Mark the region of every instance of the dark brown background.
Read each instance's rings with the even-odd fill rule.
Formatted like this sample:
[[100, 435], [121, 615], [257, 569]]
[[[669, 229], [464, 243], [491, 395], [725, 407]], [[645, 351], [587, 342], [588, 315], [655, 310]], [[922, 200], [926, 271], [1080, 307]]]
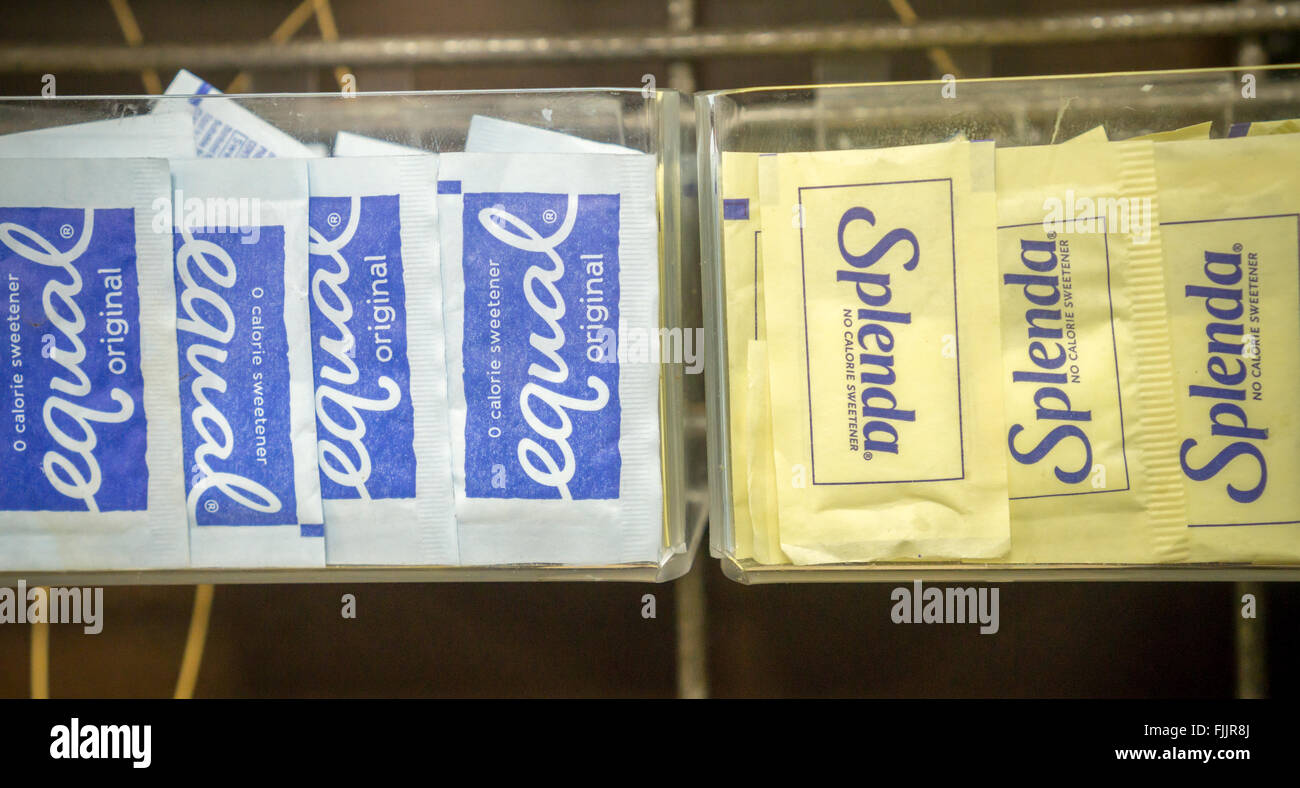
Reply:
[[[1224, 697], [1234, 692], [1233, 628], [1239, 605], [1231, 584], [1003, 584], [1000, 633], [981, 637], [973, 626], [895, 626], [889, 619], [891, 585], [740, 586], [722, 577], [716, 562], [703, 554], [694, 570], [704, 575], [709, 683], [718, 696], [1049, 696]], [[359, 585], [345, 586], [219, 586], [197, 696], [671, 696], [676, 692], [675, 586], [613, 584]], [[74, 626], [52, 626], [52, 696], [169, 696], [174, 686], [191, 606], [191, 587], [107, 588], [104, 633], [86, 637]], [[420, 2], [413, 0], [333, 0], [342, 36], [664, 28], [667, 18], [664, 3], [579, 0]], [[1234, 65], [1236, 41], [1224, 38], [994, 49], [984, 60], [993, 76]], [[642, 73], [667, 74], [665, 62], [356, 70], [360, 90], [640, 85]], [[296, 4], [296, 0], [200, 2], [132, 1], [147, 42], [235, 41], [265, 38]], [[107, 1], [6, 2], [0, 42], [116, 43], [121, 36]], [[768, 26], [894, 17], [887, 3], [822, 0], [755, 2], [698, 1], [700, 26]], [[851, 61], [803, 57], [725, 58], [695, 64], [700, 89], [811, 82], [824, 73], [851, 74]], [[1297, 694], [1290, 666], [1297, 663], [1300, 596], [1292, 586], [1275, 585], [1262, 600], [1274, 696]], [[23, 625], [0, 626], [0, 697], [18, 697], [28, 693], [28, 630]], [[922, 19], [944, 16], [1020, 16], [1048, 11], [1030, 0], [981, 3], [964, 0], [914, 0]], [[141, 92], [138, 74], [55, 73], [61, 95]], [[254, 73], [254, 88], [266, 90], [333, 90], [332, 75], [323, 71]], [[930, 77], [930, 65], [919, 52], [894, 55], [888, 69], [893, 78]], [[38, 74], [0, 74], [0, 95], [39, 93]], [[1051, 12], [1130, 6], [1115, 0], [1053, 2]], [[1295, 58], [1294, 41], [1285, 35], [1267, 39], [1274, 58]], [[358, 619], [340, 618], [342, 594], [358, 597]], [[642, 620], [642, 594], [656, 594], [658, 618]], [[221, 88], [234, 71], [200, 74]], [[297, 37], [320, 35], [312, 21]]]

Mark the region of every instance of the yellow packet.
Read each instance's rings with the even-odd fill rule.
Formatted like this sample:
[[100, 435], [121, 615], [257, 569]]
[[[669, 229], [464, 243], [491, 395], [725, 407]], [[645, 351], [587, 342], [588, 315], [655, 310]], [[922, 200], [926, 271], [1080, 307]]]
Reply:
[[1006, 464], [1000, 432], [1001, 397], [998, 314], [989, 308], [997, 299], [991, 145], [959, 142], [876, 150], [785, 154], [760, 159], [766, 323], [784, 329], [767, 337], [780, 545], [795, 564], [886, 560], [989, 558], [1006, 552], [1008, 539]]
[[721, 180], [724, 278], [726, 289], [726, 351], [727, 355], [732, 514], [735, 558], [751, 558], [753, 537], [749, 499], [749, 466], [752, 453], [749, 443], [754, 421], [747, 411], [750, 390], [749, 343], [758, 338], [759, 309], [757, 279], [760, 230], [757, 173], [757, 153], [724, 152], [721, 161]]
[[727, 345], [728, 361], [734, 554], [737, 559], [751, 558], [761, 563], [789, 563], [778, 547], [776, 495], [772, 486], [771, 421], [767, 376], [765, 315], [762, 305], [762, 256], [758, 177], [758, 153], [724, 152], [722, 159], [724, 251], [727, 292]]
[[768, 361], [766, 340], [749, 341], [748, 361], [750, 373], [748, 390], [749, 446], [751, 453], [748, 469], [748, 490], [753, 528], [753, 559], [764, 564], [782, 564], [791, 562], [781, 549], [777, 492], [774, 484], [775, 472], [772, 437], [772, 419], [769, 382], [767, 377]]
[[1241, 122], [1232, 124], [1227, 136], [1231, 138], [1285, 134], [1300, 132], [1300, 120], [1296, 119], [1285, 119], [1287, 120], [1260, 122]]
[[1130, 141], [1146, 141], [1159, 142], [1209, 139], [1213, 122], [1207, 121], [1197, 124], [1177, 129], [1140, 135], [1130, 138]]
[[1008, 482], [1011, 501], [1011, 550], [1007, 560], [1016, 563], [1150, 563], [1180, 559], [1185, 511], [1177, 462], [1172, 367], [1155, 196], [1154, 142], [1082, 143], [1068, 145], [1004, 148], [997, 150], [998, 252], [1000, 269], [1006, 425], [1003, 443], [1009, 453]]
[[1300, 377], [1300, 151], [1296, 138], [1282, 135], [1156, 145], [1162, 235], [1167, 263], [1166, 283], [1174, 344], [1180, 463], [1188, 500], [1189, 560], [1197, 562], [1240, 561], [1249, 563], [1300, 560], [1300, 436], [1294, 392]]
[[1104, 142], [1109, 141], [1104, 126], [1098, 125], [1060, 144], [1091, 143]]

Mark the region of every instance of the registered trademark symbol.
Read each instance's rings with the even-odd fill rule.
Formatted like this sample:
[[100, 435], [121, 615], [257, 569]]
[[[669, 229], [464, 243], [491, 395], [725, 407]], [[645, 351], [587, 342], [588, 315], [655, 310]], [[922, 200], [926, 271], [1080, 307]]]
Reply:
[[70, 224], [63, 224], [59, 230], [60, 236], [65, 239], [69, 239], [73, 236], [74, 230]]
[[213, 513], [217, 511], [219, 507], [218, 502], [212, 499], [205, 502], [204, 507], [205, 511], [209, 513]]
[[341, 216], [336, 212], [328, 214], [327, 222], [331, 228], [337, 228], [342, 222]]
[[558, 219], [557, 214], [553, 209], [548, 209], [544, 211], [542, 218], [546, 223], [550, 224], [554, 223]]
[[1234, 243], [1233, 248], [1234, 252], [1241, 252], [1244, 246], [1240, 243]]
[[862, 454], [864, 460], [869, 461], [873, 459], [873, 455], [871, 451], [867, 451]]

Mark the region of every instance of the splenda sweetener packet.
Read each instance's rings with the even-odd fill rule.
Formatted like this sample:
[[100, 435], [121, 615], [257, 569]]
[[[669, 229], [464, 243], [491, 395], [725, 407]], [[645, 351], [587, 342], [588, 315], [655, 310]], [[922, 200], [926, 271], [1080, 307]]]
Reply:
[[784, 154], [760, 158], [765, 306], [768, 326], [785, 326], [782, 335], [768, 334], [768, 355], [781, 547], [796, 565], [910, 558], [990, 558], [1006, 552], [1008, 542], [1007, 471], [1000, 417], [1002, 398], [997, 313], [987, 308], [997, 300], [992, 153], [989, 145], [958, 142], [874, 150]]
[[1188, 501], [1189, 561], [1294, 561], [1300, 558], [1300, 435], [1294, 391], [1300, 376], [1300, 149], [1291, 135], [1159, 144], [1155, 149], [1175, 364], [1179, 463]]
[[1012, 563], [1152, 563], [1179, 559], [1185, 513], [1177, 463], [1168, 315], [1165, 308], [1152, 142], [1093, 143], [1073, 142], [1068, 145], [1002, 148], [997, 151], [998, 230], [1006, 424], [1004, 432], [1011, 503], [1011, 551], [1006, 560]]

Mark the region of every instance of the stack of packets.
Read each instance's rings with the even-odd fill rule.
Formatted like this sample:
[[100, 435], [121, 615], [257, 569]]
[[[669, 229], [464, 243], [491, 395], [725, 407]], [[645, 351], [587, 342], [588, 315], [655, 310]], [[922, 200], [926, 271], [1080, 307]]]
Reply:
[[1100, 127], [1064, 144], [1006, 148], [968, 140], [885, 149], [779, 154], [723, 153], [720, 167], [725, 289], [729, 456], [735, 557], [768, 565], [896, 561], [962, 561], [985, 564], [1130, 564], [1300, 561], [1300, 434], [1292, 392], [1300, 380], [1300, 145], [1294, 121], [1233, 127], [1230, 139], [1209, 139], [1210, 124], [1111, 143]]
[[491, 118], [475, 118], [466, 153], [435, 154], [353, 134], [339, 134], [333, 157], [295, 140], [184, 71], [167, 91], [192, 97], [160, 100], [151, 114], [0, 136], [0, 275], [5, 287], [5, 415], [0, 424], [0, 570], [64, 570], [361, 565], [633, 564], [659, 561], [663, 533], [658, 364], [626, 360], [620, 339], [630, 331], [652, 334], [660, 311], [655, 156]]

